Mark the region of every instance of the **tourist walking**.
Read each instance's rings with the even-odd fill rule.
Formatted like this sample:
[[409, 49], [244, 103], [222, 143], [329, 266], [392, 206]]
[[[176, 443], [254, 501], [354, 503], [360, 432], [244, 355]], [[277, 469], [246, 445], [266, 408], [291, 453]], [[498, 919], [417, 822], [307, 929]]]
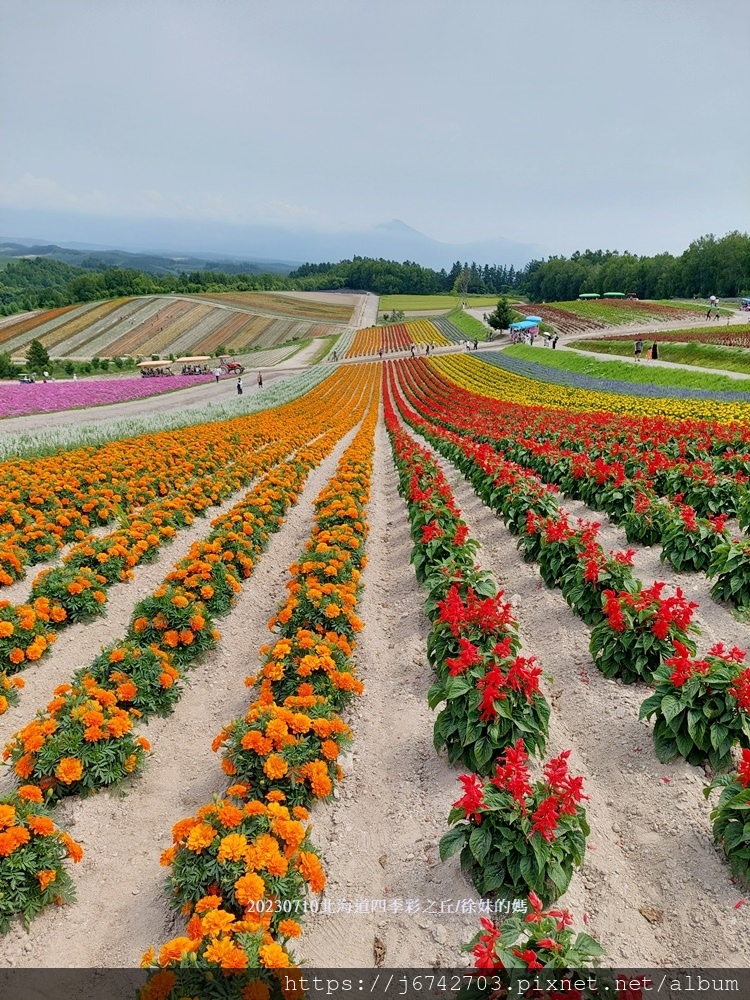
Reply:
[[643, 348], [643, 340], [636, 340], [634, 347], [634, 353], [635, 361], [639, 363]]
[[552, 349], [556, 349], [556, 346], [559, 339], [559, 337], [557, 333], [555, 333], [552, 339]]
[[651, 356], [652, 360], [658, 360], [658, 347], [656, 342], [654, 342], [651, 349]]
[[263, 386], [262, 372], [258, 372], [257, 381], [258, 387], [260, 388], [264, 387]]
[[220, 379], [221, 369], [219, 368], [214, 369], [214, 374], [216, 383], [219, 383]]
[[237, 379], [237, 393], [240, 397], [243, 393], [243, 385], [241, 377]]

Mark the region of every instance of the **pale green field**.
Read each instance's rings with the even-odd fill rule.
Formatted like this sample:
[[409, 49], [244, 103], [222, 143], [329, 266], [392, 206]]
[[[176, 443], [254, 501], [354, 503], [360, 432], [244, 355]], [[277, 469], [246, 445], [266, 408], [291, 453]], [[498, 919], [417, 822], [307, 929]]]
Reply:
[[[424, 295], [396, 294], [396, 295], [380, 296], [379, 307], [380, 312], [390, 312], [394, 310], [407, 312], [415, 312], [421, 310], [434, 310], [443, 309], [447, 312], [457, 307], [461, 301], [461, 297], [450, 294]], [[467, 300], [467, 307], [471, 308], [480, 307], [495, 307], [499, 299], [498, 295], [489, 296], [485, 295], [468, 295]]]

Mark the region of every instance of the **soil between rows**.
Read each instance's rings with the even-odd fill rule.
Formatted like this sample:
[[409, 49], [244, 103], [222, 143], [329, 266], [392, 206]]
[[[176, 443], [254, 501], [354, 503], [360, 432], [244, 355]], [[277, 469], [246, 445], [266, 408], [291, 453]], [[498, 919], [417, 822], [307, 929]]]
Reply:
[[[159, 864], [159, 853], [171, 843], [171, 828], [179, 819], [192, 814], [227, 786], [218, 755], [211, 752], [211, 741], [225, 723], [246, 710], [252, 697], [244, 684], [245, 677], [257, 670], [259, 647], [269, 640], [268, 621], [284, 597], [289, 565], [297, 556], [312, 529], [312, 501], [334, 472], [339, 458], [356, 433], [354, 429], [339, 442], [332, 454], [310, 473], [299, 502], [289, 513], [244, 586], [230, 615], [217, 623], [223, 638], [189, 675], [190, 683], [172, 715], [137, 728], [152, 743], [153, 753], [145, 772], [123, 796], [105, 791], [89, 798], [64, 801], [55, 811], [56, 820], [85, 848], [84, 860], [72, 869], [79, 901], [61, 910], [48, 909], [34, 921], [28, 934], [18, 924], [4, 937], [0, 967], [137, 967], [145, 950], [183, 932], [183, 918], [172, 916], [163, 887], [167, 872]], [[188, 532], [182, 532], [179, 541], [164, 551], [168, 566], [155, 563], [143, 568], [154, 572], [142, 591], [147, 594], [161, 581]], [[38, 704], [45, 704], [57, 679], [47, 676], [40, 697], [24, 698], [23, 721]], [[65, 669], [59, 662], [55, 674], [65, 681], [83, 659], [72, 644]], [[104, 619], [112, 639], [122, 634], [137, 594], [130, 597], [119, 624]], [[197, 538], [209, 531], [204, 521]], [[96, 636], [95, 648], [108, 639]]]
[[[745, 894], [714, 845], [709, 817], [710, 807], [702, 795], [706, 775], [681, 760], [663, 766], [655, 756], [650, 723], [638, 722], [638, 710], [648, 691], [645, 685], [628, 686], [603, 677], [594, 667], [588, 647], [590, 632], [568, 606], [561, 593], [545, 587], [535, 565], [523, 562], [513, 536], [482, 502], [458, 470], [431, 449], [442, 466], [471, 533], [482, 545], [477, 559], [512, 600], [525, 656], [533, 653], [548, 676], [544, 691], [553, 706], [547, 757], [571, 747], [571, 771], [584, 775], [590, 835], [585, 863], [560, 902], [573, 910], [578, 928], [584, 929], [583, 914], [589, 919], [584, 928], [601, 942], [613, 966], [746, 967], [750, 961], [750, 915], [747, 908], [734, 906]], [[722, 630], [727, 612], [711, 601], [701, 604], [701, 624], [708, 642], [712, 617], [719, 618]], [[646, 553], [634, 571], [648, 582], [647, 563], [653, 569], [653, 556]], [[565, 507], [577, 515], [603, 519], [586, 508], [565, 501]], [[652, 924], [641, 911], [647, 909], [661, 914]], [[613, 528], [612, 545], [623, 543]]]

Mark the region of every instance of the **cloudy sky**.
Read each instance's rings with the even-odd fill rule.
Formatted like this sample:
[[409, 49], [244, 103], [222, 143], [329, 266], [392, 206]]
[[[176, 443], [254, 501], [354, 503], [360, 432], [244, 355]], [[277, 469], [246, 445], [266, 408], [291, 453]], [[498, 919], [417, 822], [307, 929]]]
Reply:
[[[326, 232], [359, 231], [396, 218], [442, 242], [465, 243], [505, 238], [563, 252], [595, 245], [641, 252], [680, 251], [699, 234], [750, 228], [750, 123], [746, 112], [750, 84], [750, 4], [745, 0], [366, 0], [0, 0], [0, 234], [62, 239], [101, 239], [108, 220], [129, 219], [150, 243], [177, 218], [203, 227], [250, 226]], [[26, 218], [35, 231], [20, 232]]]

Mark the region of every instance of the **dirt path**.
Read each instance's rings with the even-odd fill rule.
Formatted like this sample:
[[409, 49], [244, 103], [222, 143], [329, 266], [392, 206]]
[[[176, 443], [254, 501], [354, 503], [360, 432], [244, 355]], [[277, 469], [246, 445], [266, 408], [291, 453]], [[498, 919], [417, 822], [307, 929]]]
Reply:
[[258, 649], [269, 637], [267, 622], [284, 597], [289, 565], [309, 536], [313, 514], [311, 502], [334, 471], [340, 456], [357, 431], [352, 431], [310, 476], [297, 506], [292, 509], [240, 594], [232, 614], [218, 624], [223, 637], [218, 646], [190, 674], [191, 683], [169, 719], [156, 719], [139, 729], [150, 741], [154, 751], [147, 769], [124, 798], [105, 792], [88, 799], [67, 801], [55, 810], [61, 824], [84, 846], [85, 858], [73, 871], [79, 901], [62, 911], [48, 910], [35, 920], [28, 935], [16, 925], [4, 939], [0, 967], [136, 967], [144, 950], [182, 932], [184, 923], [171, 915], [163, 888], [166, 871], [159, 865], [159, 853], [171, 843], [171, 825], [199, 808], [227, 786], [218, 756], [210, 750], [211, 740], [227, 721], [246, 710], [250, 698], [243, 679], [256, 670]]
[[[649, 725], [638, 721], [638, 709], [647, 692], [643, 685], [627, 687], [603, 677], [592, 665], [588, 649], [589, 631], [571, 611], [559, 591], [552, 591], [543, 586], [535, 565], [522, 562], [514, 538], [476, 496], [458, 471], [440, 458], [470, 531], [482, 544], [478, 559], [513, 600], [524, 650], [533, 652], [549, 677], [545, 689], [553, 708], [548, 756], [572, 746], [571, 769], [585, 776], [588, 818], [592, 831], [585, 865], [575, 876], [562, 902], [573, 910], [580, 928], [583, 912], [589, 917], [586, 929], [603, 944], [614, 966], [747, 967], [750, 963], [750, 912], [733, 909], [745, 892], [733, 882], [728, 867], [714, 846], [707, 806], [702, 795], [704, 773], [681, 760], [664, 766], [655, 757]], [[662, 915], [651, 925], [640, 911], [649, 906]]]
[[367, 545], [368, 563], [363, 575], [364, 591], [359, 612], [365, 623], [358, 645], [357, 659], [366, 690], [349, 719], [354, 731], [354, 744], [339, 798], [332, 804], [317, 804], [313, 811], [314, 839], [320, 847], [329, 882], [324, 897], [333, 912], [310, 918], [297, 950], [311, 967], [374, 967], [376, 941], [386, 967], [462, 966], [468, 962], [459, 947], [476, 933], [478, 917], [437, 911], [441, 901], [476, 899], [477, 893], [463, 877], [456, 858], [444, 865], [439, 861], [437, 844], [446, 827], [447, 814], [460, 792], [455, 770], [436, 754], [432, 741], [434, 715], [427, 706], [427, 692], [433, 680], [424, 649], [429, 623], [422, 611], [424, 596], [410, 565], [411, 543], [405, 506], [397, 491], [397, 479], [383, 422], [378, 425], [371, 501], [368, 516], [371, 527]]

